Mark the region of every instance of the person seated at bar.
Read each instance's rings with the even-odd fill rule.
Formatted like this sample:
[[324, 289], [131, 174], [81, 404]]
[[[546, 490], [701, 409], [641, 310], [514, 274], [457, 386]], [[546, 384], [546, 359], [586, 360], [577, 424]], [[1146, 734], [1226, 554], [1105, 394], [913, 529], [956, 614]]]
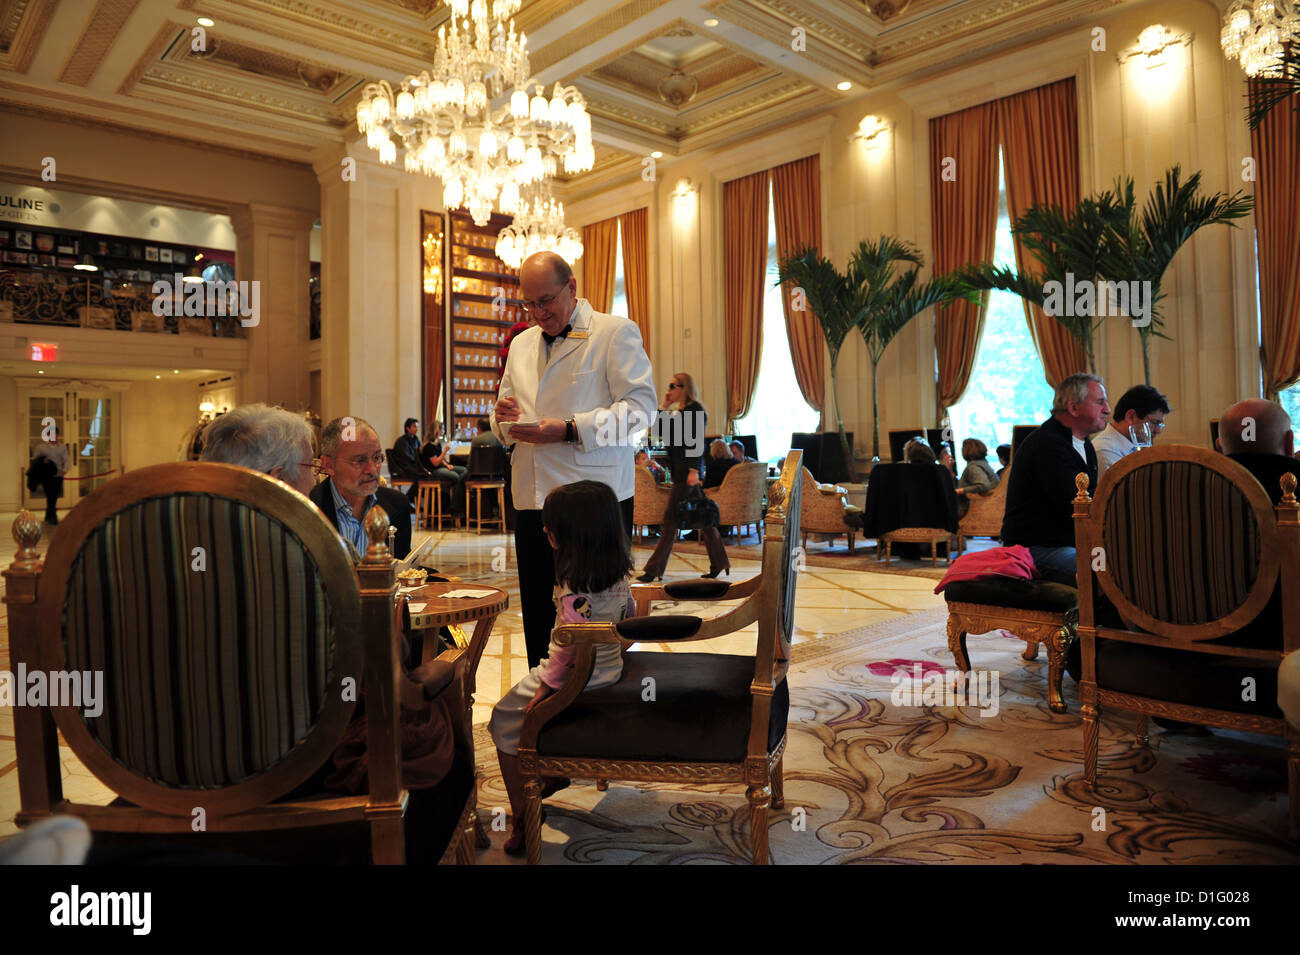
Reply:
[[465, 490], [464, 483], [468, 470], [466, 466], [450, 464], [451, 442], [443, 443], [443, 427], [441, 421], [434, 421], [419, 454], [419, 458], [430, 479], [449, 485], [451, 500], [451, 512], [455, 517], [456, 523], [459, 527], [465, 514]]
[[1097, 479], [1097, 457], [1087, 437], [1105, 427], [1110, 411], [1103, 380], [1094, 374], [1076, 373], [1062, 380], [1055, 390], [1052, 416], [1022, 440], [1016, 459], [1016, 471], [1009, 476], [1002, 535], [1004, 546], [1023, 545], [1029, 549], [1041, 578], [1076, 586], [1076, 556], [1072, 502], [1077, 493], [1075, 475], [1087, 473], [1089, 493], [1095, 490]]
[[213, 420], [202, 432], [203, 449], [200, 460], [206, 462], [231, 464], [262, 472], [289, 485], [303, 495], [311, 495], [316, 483], [316, 476], [313, 464], [313, 431], [306, 419], [281, 408], [255, 403], [240, 406]]
[[490, 418], [482, 417], [477, 420], [476, 427], [478, 433], [470, 440], [471, 452], [474, 447], [482, 446], [497, 447], [505, 447], [500, 439], [492, 432]]
[[404, 424], [404, 432], [396, 441], [392, 449], [390, 477], [395, 480], [408, 480], [412, 482], [407, 494], [408, 499], [414, 507], [419, 481], [429, 480], [432, 476], [420, 459], [420, 443], [418, 437], [418, 419], [408, 417]]
[[1102, 432], [1091, 439], [1098, 460], [1098, 479], [1112, 465], [1125, 456], [1137, 450], [1139, 446], [1133, 440], [1131, 430], [1140, 430], [1144, 425], [1149, 431], [1152, 442], [1165, 427], [1164, 417], [1172, 411], [1166, 397], [1152, 386], [1141, 384], [1132, 387], [1122, 395], [1115, 405], [1112, 420]]
[[1000, 466], [997, 472], [997, 476], [1000, 480], [1004, 473], [1009, 466], [1011, 455], [1011, 445], [1007, 444], [999, 444], [996, 451]]
[[362, 523], [370, 508], [377, 505], [383, 508], [396, 532], [393, 544], [393, 557], [403, 560], [410, 551], [411, 533], [411, 510], [408, 501], [399, 491], [379, 486], [379, 478], [384, 456], [376, 431], [368, 422], [356, 416], [344, 416], [330, 421], [322, 431], [320, 453], [322, 470], [329, 476], [312, 489], [309, 496], [358, 556], [364, 556], [369, 542]]

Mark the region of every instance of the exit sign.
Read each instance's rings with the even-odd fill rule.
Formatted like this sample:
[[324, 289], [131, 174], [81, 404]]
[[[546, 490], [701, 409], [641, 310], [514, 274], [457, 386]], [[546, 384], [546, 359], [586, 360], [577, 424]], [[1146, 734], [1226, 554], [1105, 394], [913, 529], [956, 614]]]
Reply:
[[30, 344], [30, 357], [32, 361], [39, 362], [58, 361], [59, 344], [55, 343], [44, 343], [34, 342]]

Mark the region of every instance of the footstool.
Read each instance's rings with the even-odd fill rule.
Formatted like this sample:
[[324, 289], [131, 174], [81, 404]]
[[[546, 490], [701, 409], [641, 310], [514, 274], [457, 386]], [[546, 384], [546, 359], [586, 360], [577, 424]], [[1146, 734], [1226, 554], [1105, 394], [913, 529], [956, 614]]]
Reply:
[[950, 583], [944, 591], [949, 613], [947, 628], [949, 649], [959, 670], [970, 671], [970, 664], [966, 644], [967, 632], [982, 633], [998, 629], [1008, 630], [1027, 643], [1021, 658], [1030, 662], [1037, 658], [1039, 644], [1045, 645], [1048, 653], [1048, 701], [1052, 712], [1065, 712], [1067, 708], [1061, 693], [1065, 662], [1070, 646], [1076, 639], [1078, 593], [1076, 588], [1063, 584], [1037, 580], [1031, 581], [1008, 578], [995, 578]]

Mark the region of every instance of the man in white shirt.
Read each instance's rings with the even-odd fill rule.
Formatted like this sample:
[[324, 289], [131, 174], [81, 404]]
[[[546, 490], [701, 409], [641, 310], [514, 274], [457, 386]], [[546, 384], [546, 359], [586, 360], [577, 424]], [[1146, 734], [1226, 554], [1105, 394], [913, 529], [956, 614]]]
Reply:
[[653, 422], [658, 406], [650, 364], [637, 325], [626, 318], [595, 312], [586, 300], [578, 298], [572, 269], [564, 259], [549, 251], [530, 256], [520, 268], [520, 295], [535, 324], [512, 339], [492, 417], [492, 430], [513, 450], [511, 460], [512, 495], [516, 511], [516, 545], [528, 666], [536, 666], [546, 653], [554, 622], [552, 550], [541, 524], [541, 507], [551, 490], [583, 479], [609, 484], [621, 504], [630, 537], [635, 479], [633, 450]]
[[1121, 458], [1139, 449], [1130, 436], [1130, 428], [1139, 429], [1144, 422], [1150, 430], [1152, 442], [1164, 428], [1164, 417], [1172, 411], [1166, 397], [1151, 385], [1135, 385], [1123, 394], [1114, 407], [1113, 420], [1098, 434], [1090, 438], [1098, 461], [1098, 480], [1107, 469]]

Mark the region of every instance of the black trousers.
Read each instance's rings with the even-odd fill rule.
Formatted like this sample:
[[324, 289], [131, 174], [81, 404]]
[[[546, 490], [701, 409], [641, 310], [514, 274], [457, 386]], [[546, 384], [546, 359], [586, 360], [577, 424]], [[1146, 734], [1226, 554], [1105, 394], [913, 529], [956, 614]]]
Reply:
[[[666, 506], [657, 546], [645, 565], [644, 572], [656, 577], [663, 574], [677, 538], [677, 512], [689, 489], [685, 479], [674, 483]], [[710, 572], [716, 572], [731, 567], [717, 527], [705, 527], [698, 532], [699, 540], [705, 545], [710, 561]]]
[[45, 523], [53, 525], [58, 523], [57, 510], [57, 502], [63, 491], [63, 478], [57, 476], [43, 480], [42, 485], [46, 498], [46, 508]]
[[[543, 528], [541, 510], [520, 510], [516, 512], [515, 540], [520, 588], [520, 603], [524, 626], [526, 650], [529, 668], [535, 667], [546, 656], [555, 620], [554, 594], [555, 574], [552, 548]], [[633, 498], [620, 501], [626, 531], [630, 540], [633, 514]]]

